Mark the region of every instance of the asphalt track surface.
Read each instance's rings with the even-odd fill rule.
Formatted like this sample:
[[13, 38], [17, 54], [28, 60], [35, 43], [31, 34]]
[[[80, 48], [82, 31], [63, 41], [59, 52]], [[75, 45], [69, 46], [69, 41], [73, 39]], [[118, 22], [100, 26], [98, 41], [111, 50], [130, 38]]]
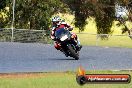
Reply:
[[83, 46], [83, 47], [80, 53], [80, 59], [78, 60], [74, 60], [74, 59], [70, 57], [66, 57], [61, 52], [54, 49], [53, 45], [48, 45], [32, 43], [16, 43], [0, 42], [0, 73], [22, 72], [56, 72], [71, 71], [75, 71], [77, 70], [79, 66], [83, 66], [84, 69], [89, 70], [119, 70], [132, 69], [132, 49], [126, 48], [111, 48], [105, 47]]

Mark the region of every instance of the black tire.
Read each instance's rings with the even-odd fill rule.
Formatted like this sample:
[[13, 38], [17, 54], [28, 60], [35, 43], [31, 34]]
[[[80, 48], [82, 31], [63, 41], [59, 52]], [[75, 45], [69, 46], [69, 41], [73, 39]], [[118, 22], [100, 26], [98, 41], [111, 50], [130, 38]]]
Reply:
[[79, 85], [83, 85], [86, 84], [87, 81], [85, 77], [83, 76], [78, 76], [77, 75], [76, 80]]
[[79, 58], [79, 51], [76, 52], [72, 46], [73, 45], [68, 45], [68, 47], [70, 54], [74, 59], [75, 57], [75, 60], [78, 60]]

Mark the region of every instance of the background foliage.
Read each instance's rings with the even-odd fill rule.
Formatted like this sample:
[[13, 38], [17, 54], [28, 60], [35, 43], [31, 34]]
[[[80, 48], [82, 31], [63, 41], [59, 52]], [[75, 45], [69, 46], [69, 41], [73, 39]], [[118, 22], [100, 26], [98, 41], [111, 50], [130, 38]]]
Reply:
[[[113, 21], [116, 20], [115, 11], [115, 5], [118, 4], [122, 6], [127, 8], [129, 21], [132, 21], [132, 1], [130, 0], [23, 0], [16, 0], [15, 9], [15, 28], [35, 29], [40, 30], [48, 30], [50, 25], [51, 24], [50, 19], [54, 14], [59, 12], [63, 13], [67, 13], [71, 12], [75, 17], [75, 26], [79, 28], [81, 32], [82, 31], [83, 31], [85, 26], [87, 23], [86, 19], [89, 17], [91, 17], [95, 18], [95, 20], [97, 28], [97, 33], [100, 34], [108, 34], [112, 33], [111, 29]], [[0, 3], [0, 28], [6, 27], [10, 27], [12, 18], [12, 0], [1, 0]], [[4, 14], [6, 16], [3, 16], [3, 12]], [[9, 10], [6, 8], [9, 7]], [[129, 31], [129, 28], [128, 30], [125, 31]], [[123, 23], [121, 22], [120, 22], [121, 24]]]

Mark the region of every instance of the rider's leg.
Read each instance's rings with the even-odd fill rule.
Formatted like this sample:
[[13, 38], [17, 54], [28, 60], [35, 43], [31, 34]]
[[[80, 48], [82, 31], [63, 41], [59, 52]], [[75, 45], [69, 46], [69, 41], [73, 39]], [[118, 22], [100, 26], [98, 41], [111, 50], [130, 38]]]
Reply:
[[54, 47], [58, 50], [60, 50], [60, 46], [55, 40], [54, 42]]
[[64, 53], [67, 58], [69, 56], [61, 49], [61, 45], [57, 42], [55, 40], [54, 45], [54, 47], [58, 50], [59, 50]]
[[82, 44], [81, 46], [79, 38], [77, 38], [77, 42], [78, 50], [80, 51], [82, 47]]
[[80, 43], [79, 39], [75, 33], [72, 33], [72, 37], [74, 38], [77, 45], [77, 49], [80, 51], [82, 47], [82, 45]]

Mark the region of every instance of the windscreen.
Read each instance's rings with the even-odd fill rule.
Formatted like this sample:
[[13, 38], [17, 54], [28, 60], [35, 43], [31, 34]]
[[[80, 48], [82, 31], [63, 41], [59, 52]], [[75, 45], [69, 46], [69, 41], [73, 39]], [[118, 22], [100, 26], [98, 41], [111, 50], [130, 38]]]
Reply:
[[59, 28], [61, 29], [56, 30], [55, 34], [56, 38], [60, 38], [64, 35], [69, 35], [71, 33], [69, 31], [63, 28]]

